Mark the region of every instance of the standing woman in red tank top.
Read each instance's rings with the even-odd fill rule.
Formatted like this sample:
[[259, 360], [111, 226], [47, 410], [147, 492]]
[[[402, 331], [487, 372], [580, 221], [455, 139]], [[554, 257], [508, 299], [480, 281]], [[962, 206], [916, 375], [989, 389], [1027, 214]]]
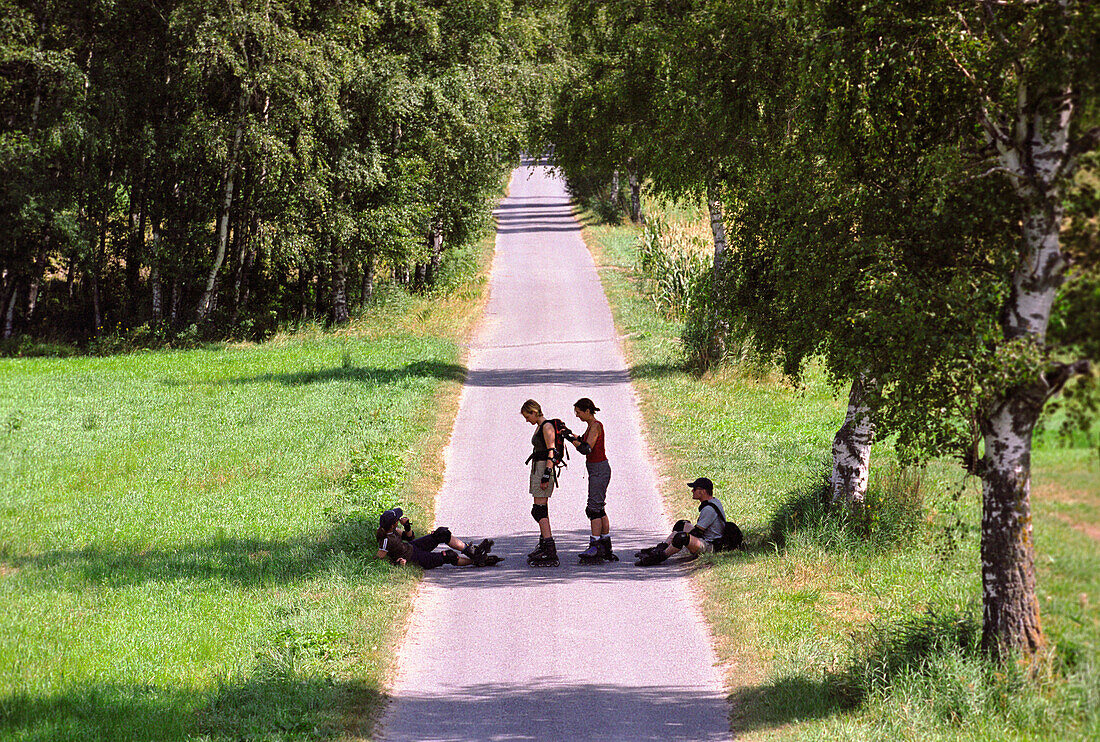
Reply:
[[588, 549], [579, 555], [582, 563], [599, 563], [603, 561], [618, 561], [618, 557], [612, 552], [609, 521], [605, 511], [606, 492], [611, 478], [611, 468], [605, 452], [604, 426], [594, 415], [599, 410], [589, 398], [581, 398], [574, 405], [575, 416], [587, 425], [584, 434], [573, 438], [573, 443], [582, 454], [586, 454], [586, 465], [588, 476], [588, 499], [585, 512], [591, 523], [591, 537]]

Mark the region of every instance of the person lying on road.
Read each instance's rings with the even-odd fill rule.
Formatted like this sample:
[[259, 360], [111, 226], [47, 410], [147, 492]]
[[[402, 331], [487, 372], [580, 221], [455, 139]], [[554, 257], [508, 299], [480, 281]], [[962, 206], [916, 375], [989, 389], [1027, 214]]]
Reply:
[[[491, 566], [503, 561], [501, 557], [489, 553], [494, 543], [492, 539], [484, 539], [475, 546], [464, 542], [456, 537], [446, 527], [439, 527], [430, 534], [416, 538], [408, 518], [404, 516], [401, 508], [393, 508], [382, 513], [376, 536], [379, 545], [376, 558], [381, 559], [387, 558], [400, 567], [412, 562], [427, 570], [446, 564], [458, 566]], [[439, 552], [433, 551], [443, 544], [452, 548]]]

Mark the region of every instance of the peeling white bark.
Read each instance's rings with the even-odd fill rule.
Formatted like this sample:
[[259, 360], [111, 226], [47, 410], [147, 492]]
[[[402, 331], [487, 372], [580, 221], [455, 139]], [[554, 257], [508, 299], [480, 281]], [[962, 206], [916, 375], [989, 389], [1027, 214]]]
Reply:
[[830, 497], [833, 504], [850, 505], [864, 501], [868, 485], [870, 453], [874, 437], [874, 424], [867, 401], [867, 393], [875, 388], [877, 382], [861, 374], [854, 380], [850, 391], [848, 407], [844, 423], [835, 435], [832, 449], [833, 467], [830, 483]]

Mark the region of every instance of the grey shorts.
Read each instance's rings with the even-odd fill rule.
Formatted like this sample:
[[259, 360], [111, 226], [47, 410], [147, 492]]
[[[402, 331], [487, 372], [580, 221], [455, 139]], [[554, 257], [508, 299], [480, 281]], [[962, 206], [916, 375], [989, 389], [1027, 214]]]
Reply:
[[530, 485], [529, 490], [531, 495], [535, 497], [550, 497], [556, 485], [555, 479], [552, 477], [545, 490], [541, 488], [541, 481], [543, 473], [547, 466], [547, 460], [531, 461]]
[[591, 463], [585, 462], [588, 474], [588, 495], [587, 508], [595, 510], [603, 510], [606, 502], [606, 494], [611, 477], [611, 468], [608, 461]]

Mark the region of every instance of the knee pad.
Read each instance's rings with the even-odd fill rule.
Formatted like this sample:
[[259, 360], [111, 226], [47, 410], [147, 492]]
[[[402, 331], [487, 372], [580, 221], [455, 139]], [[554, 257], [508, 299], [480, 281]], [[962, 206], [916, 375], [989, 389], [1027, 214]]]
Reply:
[[691, 522], [685, 519], [681, 519], [676, 522], [673, 527], [673, 531], [679, 532], [683, 532], [686, 528], [686, 526]]
[[532, 506], [531, 513], [533, 519], [537, 522], [544, 518], [548, 518], [549, 513], [548, 509], [548, 505], [544, 504], [540, 505], [537, 504]]
[[433, 538], [438, 540], [438, 543], [443, 544], [448, 543], [451, 539], [452, 535], [449, 529], [445, 527], [438, 527], [433, 533]]
[[690, 540], [690, 535], [682, 531], [678, 531], [673, 537], [671, 543], [674, 547], [682, 549], [687, 546]]
[[586, 506], [585, 513], [589, 520], [593, 520], [602, 519], [606, 514], [604, 508], [597, 509]]

